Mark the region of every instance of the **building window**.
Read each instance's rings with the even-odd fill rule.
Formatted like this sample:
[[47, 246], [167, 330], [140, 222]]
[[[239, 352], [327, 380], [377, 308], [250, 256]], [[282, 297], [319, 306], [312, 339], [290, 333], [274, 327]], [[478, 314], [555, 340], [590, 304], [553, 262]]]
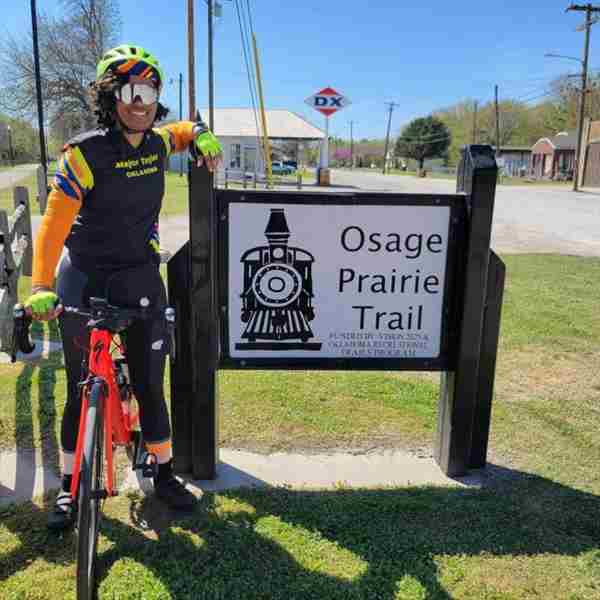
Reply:
[[232, 144], [230, 148], [231, 152], [230, 153], [230, 168], [239, 169], [241, 168], [241, 144]]

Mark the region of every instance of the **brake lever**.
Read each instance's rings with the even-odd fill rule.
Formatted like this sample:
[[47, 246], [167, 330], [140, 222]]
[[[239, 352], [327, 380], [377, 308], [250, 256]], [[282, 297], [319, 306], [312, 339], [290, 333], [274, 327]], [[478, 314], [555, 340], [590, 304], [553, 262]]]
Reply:
[[25, 354], [31, 354], [35, 348], [35, 344], [31, 341], [29, 332], [32, 321], [31, 316], [27, 312], [23, 304], [17, 303], [13, 309], [13, 337], [11, 346], [11, 363], [15, 363], [18, 350]]

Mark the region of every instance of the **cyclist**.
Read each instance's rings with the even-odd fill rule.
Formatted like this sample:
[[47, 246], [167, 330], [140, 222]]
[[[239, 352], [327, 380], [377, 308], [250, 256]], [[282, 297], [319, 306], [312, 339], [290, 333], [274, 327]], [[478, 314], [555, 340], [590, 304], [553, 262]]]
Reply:
[[[65, 145], [48, 199], [47, 208], [35, 240], [31, 297], [26, 302], [36, 320], [59, 319], [67, 378], [67, 399], [61, 427], [62, 468], [62, 487], [48, 521], [49, 528], [62, 529], [72, 524], [74, 508], [70, 490], [81, 405], [78, 386], [85, 363], [88, 335], [85, 318], [62, 312], [58, 298], [66, 305], [86, 306], [90, 297], [109, 294], [111, 303], [120, 306], [139, 306], [140, 297], [147, 297], [157, 309], [166, 306], [166, 295], [159, 271], [159, 246], [157, 224], [163, 196], [165, 164], [169, 155], [192, 147], [192, 153], [212, 171], [221, 159], [222, 151], [218, 140], [204, 123], [182, 121], [159, 127], [153, 126], [169, 112], [159, 101], [164, 75], [157, 59], [141, 46], [121, 45], [105, 53], [98, 65], [96, 81], [90, 85], [90, 94], [99, 129], [76, 136]], [[154, 478], [155, 494], [171, 508], [190, 509], [195, 498], [173, 474], [170, 426], [163, 391], [163, 380], [168, 341], [164, 322], [139, 321], [133, 324], [126, 333], [128, 363], [133, 389], [139, 403], [141, 427], [148, 451], [157, 455], [158, 476]], [[56, 293], [53, 288], [57, 264]]]

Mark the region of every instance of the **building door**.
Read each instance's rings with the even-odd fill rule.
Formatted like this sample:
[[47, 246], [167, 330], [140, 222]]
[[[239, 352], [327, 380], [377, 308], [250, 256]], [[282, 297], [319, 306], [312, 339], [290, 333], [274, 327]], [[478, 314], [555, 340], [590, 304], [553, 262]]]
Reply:
[[244, 171], [252, 173], [256, 172], [256, 147], [244, 147]]
[[584, 178], [583, 185], [591, 187], [600, 187], [600, 142], [592, 143], [588, 146], [584, 171]]

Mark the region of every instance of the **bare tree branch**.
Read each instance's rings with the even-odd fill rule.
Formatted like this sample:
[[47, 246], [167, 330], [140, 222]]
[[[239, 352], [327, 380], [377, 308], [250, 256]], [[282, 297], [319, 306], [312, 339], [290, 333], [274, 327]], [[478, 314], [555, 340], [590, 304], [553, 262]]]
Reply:
[[[38, 36], [40, 55], [40, 66], [44, 111], [53, 125], [62, 122], [77, 123], [81, 126], [89, 126], [93, 121], [87, 95], [88, 83], [94, 80], [96, 66], [105, 51], [115, 45], [121, 29], [121, 21], [116, 0], [62, 0], [63, 16], [59, 18], [52, 18], [43, 14], [38, 17]], [[6, 36], [0, 40], [0, 109], [14, 116], [31, 120], [35, 117], [37, 109], [35, 74], [32, 47], [32, 35]]]

